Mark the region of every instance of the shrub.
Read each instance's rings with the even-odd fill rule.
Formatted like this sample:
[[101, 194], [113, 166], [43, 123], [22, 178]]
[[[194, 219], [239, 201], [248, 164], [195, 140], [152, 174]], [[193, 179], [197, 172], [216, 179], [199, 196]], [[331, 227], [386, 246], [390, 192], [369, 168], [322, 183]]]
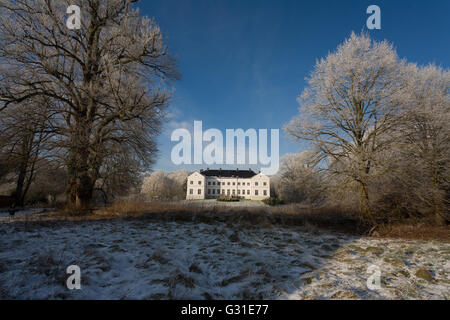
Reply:
[[217, 199], [217, 201], [226, 202], [238, 202], [240, 201], [239, 197], [233, 196], [219, 196]]
[[277, 205], [284, 204], [284, 201], [274, 197], [271, 197], [267, 198], [261, 201], [264, 203], [268, 205], [273, 206]]

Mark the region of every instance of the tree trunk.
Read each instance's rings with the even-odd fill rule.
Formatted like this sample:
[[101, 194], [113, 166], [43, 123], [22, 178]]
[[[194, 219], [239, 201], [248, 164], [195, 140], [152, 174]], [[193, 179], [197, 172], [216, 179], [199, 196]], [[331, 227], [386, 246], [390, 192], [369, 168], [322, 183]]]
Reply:
[[439, 171], [439, 164], [437, 160], [436, 160], [438, 152], [437, 152], [435, 147], [433, 146], [433, 150], [431, 159], [430, 164], [433, 190], [432, 191], [432, 206], [433, 216], [434, 222], [438, 225], [445, 225], [446, 221], [441, 215], [442, 211], [444, 207], [443, 202], [443, 197], [441, 193], [440, 194], [441, 184], [440, 186], [441, 175]]
[[21, 161], [21, 163], [19, 167], [19, 172], [17, 180], [16, 187], [14, 195], [15, 201], [15, 205], [19, 207], [23, 207], [24, 202], [24, 198], [23, 189], [26, 173], [27, 167], [27, 165], [25, 161]]
[[22, 140], [18, 170], [18, 174], [14, 196], [15, 200], [15, 205], [19, 207], [23, 207], [25, 195], [24, 188], [27, 171], [30, 159], [30, 135], [25, 133]]
[[66, 188], [67, 202], [67, 206], [69, 210], [72, 210], [76, 213], [81, 213], [89, 208], [90, 203], [93, 195], [93, 191], [94, 183], [89, 175], [88, 171], [84, 169], [79, 167], [80, 163], [78, 163], [73, 167], [69, 168], [68, 173], [67, 184]]
[[75, 213], [81, 213], [89, 209], [90, 203], [93, 196], [93, 192], [95, 183], [95, 179], [91, 178], [89, 167], [89, 131], [86, 126], [78, 125], [72, 137], [71, 146], [67, 165], [68, 171], [66, 191], [67, 199], [67, 208]]
[[[359, 184], [360, 198], [360, 211], [361, 217], [369, 223], [374, 224], [375, 222], [373, 219], [370, 208], [369, 195], [369, 175], [371, 164], [371, 162], [364, 159], [359, 163], [359, 177], [357, 180]], [[364, 155], [364, 150], [360, 153]]]
[[443, 207], [443, 202], [437, 186], [436, 185], [433, 191], [433, 205], [432, 203], [433, 211], [433, 217], [435, 224], [440, 225], [442, 225], [441, 226], [446, 224], [446, 220], [441, 214], [442, 211], [444, 206]]
[[362, 216], [365, 217], [370, 217], [371, 215], [369, 204], [369, 200], [368, 187], [366, 183], [362, 182], [361, 184], [360, 182], [360, 211]]
[[373, 225], [375, 224], [375, 220], [374, 220], [370, 209], [368, 181], [368, 176], [370, 169], [370, 163], [367, 163], [360, 171], [359, 185], [360, 193], [360, 213], [362, 218], [367, 222]]

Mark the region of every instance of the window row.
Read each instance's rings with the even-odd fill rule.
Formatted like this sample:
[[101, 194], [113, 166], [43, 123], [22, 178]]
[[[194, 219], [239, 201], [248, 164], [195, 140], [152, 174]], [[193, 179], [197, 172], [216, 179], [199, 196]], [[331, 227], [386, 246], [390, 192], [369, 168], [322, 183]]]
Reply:
[[[217, 182], [217, 185], [231, 185], [235, 186], [236, 184], [236, 182]], [[237, 185], [240, 186], [240, 185], [245, 186], [245, 185], [250, 186], [250, 182], [237, 182]], [[216, 182], [214, 181], [208, 181], [207, 185], [216, 185]], [[267, 186], [267, 182], [263, 182], [263, 186]], [[259, 185], [258, 182], [255, 182], [254, 185], [257, 186]], [[191, 183], [192, 185], [192, 180]], [[200, 180], [199, 183], [200, 185]]]
[[[216, 185], [217, 182], [217, 185], [236, 185], [236, 182], [218, 182], [212, 181], [214, 182], [208, 181], [208, 185]], [[238, 187], [239, 186], [241, 185], [246, 186], [244, 185], [250, 186], [250, 182], [237, 182]], [[197, 181], [198, 185], [201, 185], [202, 183], [202, 181]], [[190, 185], [193, 185], [194, 183], [195, 182], [191, 180], [190, 183]], [[263, 182], [263, 186], [267, 186], [267, 182]], [[260, 184], [257, 182], [255, 182], [254, 185], [257, 186]]]
[[[236, 195], [236, 191], [235, 189], [229, 190], [231, 189], [224, 190], [226, 189], [222, 189], [222, 192], [220, 192], [220, 189], [208, 189], [207, 192], [208, 195], [216, 195], [214, 194], [221, 195], [219, 194], [226, 195]], [[237, 195], [250, 195], [250, 190], [237, 190]], [[259, 195], [259, 191], [255, 189], [254, 193], [255, 197]], [[267, 196], [267, 190], [263, 190], [263, 195]], [[190, 190], [190, 194], [193, 194], [193, 192], [191, 188]], [[197, 194], [201, 194], [200, 192]]]

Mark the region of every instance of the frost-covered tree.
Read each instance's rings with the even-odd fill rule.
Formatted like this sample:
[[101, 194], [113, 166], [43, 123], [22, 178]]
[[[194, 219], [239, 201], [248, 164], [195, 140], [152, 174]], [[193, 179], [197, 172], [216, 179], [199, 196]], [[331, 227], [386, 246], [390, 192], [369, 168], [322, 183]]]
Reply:
[[393, 183], [397, 183], [403, 194], [403, 198], [407, 197], [404, 205], [412, 212], [418, 212], [441, 224], [450, 219], [450, 124], [450, 71], [431, 65], [424, 67], [414, 66], [409, 78], [409, 85], [405, 102], [408, 110], [392, 129], [390, 135], [396, 138], [396, 143], [390, 151], [384, 155], [388, 162], [387, 169], [392, 176]]
[[345, 178], [348, 183], [356, 183], [360, 193], [360, 210], [362, 215], [372, 221], [369, 205], [369, 182], [373, 168], [377, 163], [377, 155], [391, 144], [392, 140], [385, 134], [395, 123], [396, 116], [401, 112], [407, 69], [404, 62], [399, 59], [391, 44], [385, 41], [379, 42], [373, 40], [366, 34], [353, 34], [334, 52], [318, 61], [308, 80], [308, 86], [298, 99], [300, 106], [298, 116], [294, 118], [285, 126], [285, 130], [296, 139], [309, 141], [312, 145], [311, 149], [317, 150], [317, 160], [322, 161], [322, 167], [328, 169], [328, 176], [338, 175]]
[[325, 197], [325, 189], [319, 173], [315, 169], [311, 161], [312, 151], [305, 151], [299, 154], [288, 154], [282, 157], [280, 162], [279, 179], [277, 182], [277, 193], [280, 198], [287, 202], [302, 203], [312, 205], [320, 203]]
[[[159, 27], [152, 19], [141, 16], [138, 10], [133, 8], [134, 0], [64, 0], [58, 1], [36, 0], [0, 0], [0, 60], [4, 71], [0, 76], [0, 110], [38, 96], [52, 101], [54, 106], [51, 129], [59, 136], [59, 147], [65, 150], [65, 163], [67, 170], [66, 194], [69, 207], [79, 210], [88, 206], [97, 181], [105, 175], [113, 162], [118, 166], [125, 153], [129, 159], [139, 162], [142, 169], [148, 169], [154, 161], [157, 149], [155, 138], [160, 131], [162, 119], [171, 94], [167, 87], [167, 81], [178, 77], [174, 61], [169, 53]], [[81, 10], [81, 28], [76, 31], [66, 27], [67, 9], [69, 5], [78, 5]]]
[[144, 178], [141, 189], [141, 192], [146, 200], [153, 201], [165, 201], [178, 200], [185, 199], [186, 195], [186, 191], [184, 188], [186, 179], [189, 174], [186, 170], [181, 170], [168, 173], [164, 171], [156, 171]]

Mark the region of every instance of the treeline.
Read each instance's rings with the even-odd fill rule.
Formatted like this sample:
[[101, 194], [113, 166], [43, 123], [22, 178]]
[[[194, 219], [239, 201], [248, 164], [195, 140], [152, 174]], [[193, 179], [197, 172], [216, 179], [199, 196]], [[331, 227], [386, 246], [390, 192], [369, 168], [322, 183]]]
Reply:
[[146, 201], [174, 201], [187, 199], [186, 198], [187, 178], [190, 172], [183, 170], [170, 172], [160, 171], [154, 172], [146, 176], [143, 180], [140, 191], [141, 193], [141, 197]]
[[286, 132], [296, 140], [309, 143], [310, 151], [286, 157], [282, 162], [281, 169], [276, 181], [276, 192], [280, 197], [289, 201], [313, 204], [329, 204], [345, 206], [358, 212], [363, 219], [372, 223], [409, 218], [418, 218], [441, 224], [449, 223], [450, 217], [450, 91], [450, 71], [434, 65], [420, 66], [399, 58], [392, 45], [386, 41], [378, 42], [373, 40], [366, 34], [357, 35], [353, 33], [347, 40], [325, 58], [319, 60], [307, 80], [308, 85], [299, 98], [299, 114], [285, 126]]

